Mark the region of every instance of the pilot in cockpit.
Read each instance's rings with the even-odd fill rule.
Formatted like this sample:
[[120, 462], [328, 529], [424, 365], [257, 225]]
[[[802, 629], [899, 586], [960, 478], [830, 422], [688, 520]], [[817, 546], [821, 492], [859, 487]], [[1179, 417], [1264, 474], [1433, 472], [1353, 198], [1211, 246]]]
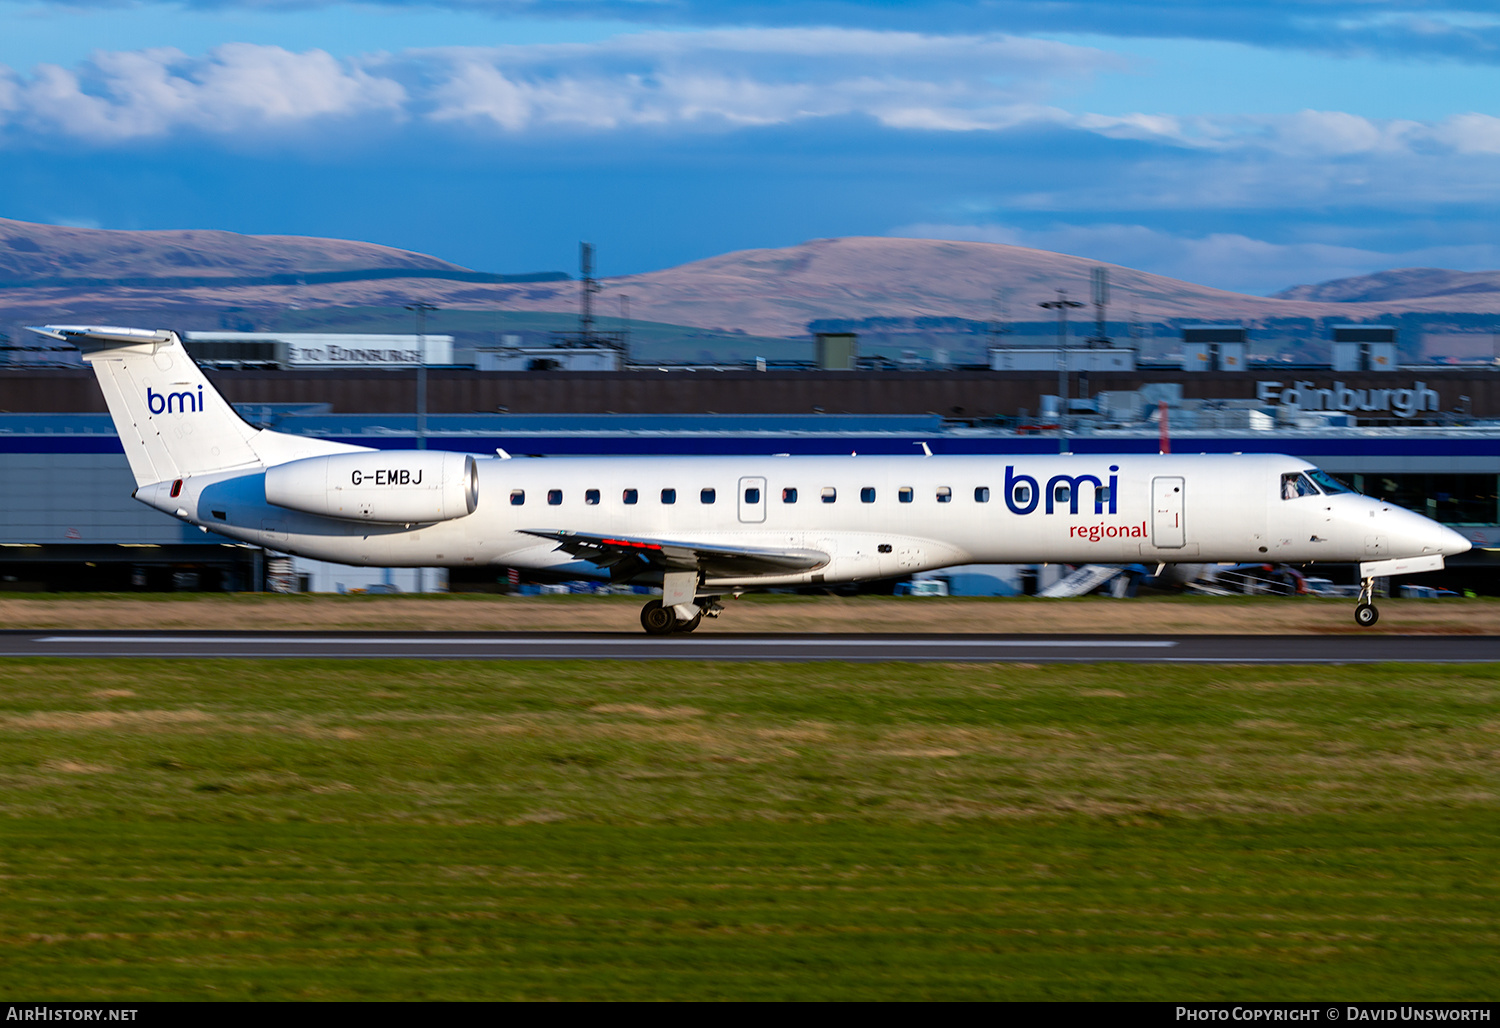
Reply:
[[1281, 495], [1284, 500], [1289, 500], [1301, 497], [1318, 495], [1317, 489], [1307, 477], [1302, 472], [1292, 472], [1281, 475]]
[[1357, 492], [1336, 478], [1319, 468], [1313, 468], [1298, 472], [1284, 473], [1281, 478], [1281, 495], [1284, 500], [1289, 500], [1307, 496], [1351, 494]]

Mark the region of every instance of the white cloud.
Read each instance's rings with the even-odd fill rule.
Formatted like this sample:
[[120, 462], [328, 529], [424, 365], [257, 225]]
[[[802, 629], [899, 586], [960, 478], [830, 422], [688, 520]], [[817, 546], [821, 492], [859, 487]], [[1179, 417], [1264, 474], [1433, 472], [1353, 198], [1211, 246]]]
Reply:
[[29, 77], [11, 81], [8, 95], [0, 90], [0, 105], [12, 127], [103, 143], [163, 135], [182, 128], [224, 134], [256, 128], [302, 124], [320, 118], [399, 109], [407, 97], [403, 86], [392, 80], [371, 75], [358, 67], [342, 64], [321, 50], [293, 53], [271, 45], [225, 44], [196, 59], [173, 49], [98, 53], [81, 73], [47, 64], [37, 66]]
[[1123, 67], [1123, 58], [1093, 48], [1005, 36], [935, 36], [904, 32], [819, 28], [634, 33], [595, 43], [430, 49], [341, 61], [318, 49], [296, 53], [277, 47], [232, 42], [197, 58], [172, 49], [98, 53], [80, 68], [42, 64], [19, 76], [0, 68], [0, 127], [106, 143], [162, 135], [181, 129], [221, 134], [378, 112], [444, 123], [488, 124], [505, 134], [552, 128], [603, 131], [639, 126], [744, 126], [791, 123], [821, 117], [861, 115], [895, 128], [959, 131], [999, 130], [1033, 118], [1059, 82]]
[[1430, 131], [1419, 123], [1402, 120], [1377, 121], [1345, 112], [1305, 110], [1295, 114], [1264, 120], [1274, 134], [1274, 146], [1284, 151], [1311, 156], [1337, 156], [1377, 152], [1395, 153], [1410, 149], [1412, 143], [1430, 136]]
[[3, 115], [15, 109], [19, 104], [20, 85], [10, 69], [0, 64], [0, 115]]
[[1124, 65], [1119, 57], [1092, 48], [1002, 36], [930, 36], [913, 33], [821, 28], [804, 30], [756, 29], [637, 33], [594, 44], [558, 44], [412, 51], [393, 60], [392, 67], [405, 66], [407, 75], [433, 81], [430, 116], [439, 121], [489, 122], [509, 133], [550, 126], [596, 127], [786, 124], [820, 117], [864, 115], [893, 128], [963, 131], [1004, 129], [1033, 117], [1057, 82]]
[[1483, 114], [1469, 113], [1450, 117], [1433, 128], [1433, 137], [1458, 153], [1473, 154], [1500, 154], [1500, 118]]
[[[230, 43], [197, 58], [172, 49], [99, 53], [77, 69], [45, 64], [19, 75], [0, 67], [0, 128], [10, 142], [30, 136], [59, 136], [104, 145], [189, 131], [217, 135], [298, 132], [303, 126], [371, 118], [385, 126], [427, 123], [504, 137], [540, 132], [727, 131], [749, 126], [808, 124], [835, 116], [862, 118], [894, 130], [935, 133], [1000, 133], [1017, 129], [1066, 131], [1152, 147], [1129, 158], [1136, 182], [1110, 181], [1115, 207], [1159, 170], [1151, 162], [1179, 154], [1216, 155], [1227, 162], [1211, 179], [1179, 180], [1170, 166], [1162, 179], [1183, 198], [1212, 189], [1211, 203], [1257, 202], [1274, 188], [1347, 193], [1410, 180], [1413, 164], [1450, 154], [1480, 162], [1500, 152], [1500, 118], [1471, 112], [1436, 123], [1371, 119], [1340, 111], [1187, 117], [1149, 112], [1106, 116], [1059, 107], [1060, 87], [1104, 70], [1122, 70], [1124, 58], [1094, 48], [1002, 35], [938, 35], [856, 29], [814, 28], [639, 32], [590, 43], [425, 49], [339, 60], [318, 49], [299, 53], [272, 46]], [[1480, 175], [1440, 168], [1431, 181], [1467, 198], [1492, 188], [1493, 168]], [[1076, 189], [1024, 197], [1028, 207], [1076, 204], [1082, 195]]]
[[1276, 243], [1236, 233], [1216, 233], [1197, 236], [1178, 234], [1133, 224], [1078, 225], [1060, 224], [1043, 229], [1021, 229], [1001, 224], [926, 224], [903, 225], [886, 233], [891, 236], [1002, 243], [1077, 255], [1227, 290], [1264, 295], [1295, 285], [1314, 283], [1402, 267], [1439, 267], [1468, 270], [1500, 267], [1500, 244], [1489, 243], [1427, 247], [1387, 251], [1323, 242]]

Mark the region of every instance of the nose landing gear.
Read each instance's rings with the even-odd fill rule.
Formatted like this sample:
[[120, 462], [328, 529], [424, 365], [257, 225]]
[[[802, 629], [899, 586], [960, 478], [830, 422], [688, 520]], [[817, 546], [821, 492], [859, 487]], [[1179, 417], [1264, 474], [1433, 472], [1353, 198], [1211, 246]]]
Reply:
[[1379, 612], [1373, 602], [1374, 578], [1368, 576], [1362, 580], [1360, 596], [1355, 611], [1355, 621], [1362, 627], [1371, 627], [1379, 620]]

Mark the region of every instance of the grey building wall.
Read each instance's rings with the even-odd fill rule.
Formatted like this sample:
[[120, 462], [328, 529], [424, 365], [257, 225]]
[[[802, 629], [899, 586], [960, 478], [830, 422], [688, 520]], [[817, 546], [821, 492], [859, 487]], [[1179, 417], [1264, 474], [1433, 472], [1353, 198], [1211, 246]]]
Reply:
[[169, 544], [224, 542], [223, 537], [202, 532], [135, 501], [131, 495], [136, 485], [123, 454], [0, 453], [0, 543], [25, 544]]

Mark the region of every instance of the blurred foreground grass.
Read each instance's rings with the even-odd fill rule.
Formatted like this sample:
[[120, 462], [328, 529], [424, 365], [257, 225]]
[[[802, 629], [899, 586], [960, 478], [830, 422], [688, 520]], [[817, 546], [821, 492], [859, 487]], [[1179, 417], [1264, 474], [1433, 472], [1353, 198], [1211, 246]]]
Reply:
[[12, 997], [115, 998], [1481, 998], [1491, 993], [1500, 945], [1500, 667], [1218, 668], [275, 661], [0, 661], [0, 989]]

